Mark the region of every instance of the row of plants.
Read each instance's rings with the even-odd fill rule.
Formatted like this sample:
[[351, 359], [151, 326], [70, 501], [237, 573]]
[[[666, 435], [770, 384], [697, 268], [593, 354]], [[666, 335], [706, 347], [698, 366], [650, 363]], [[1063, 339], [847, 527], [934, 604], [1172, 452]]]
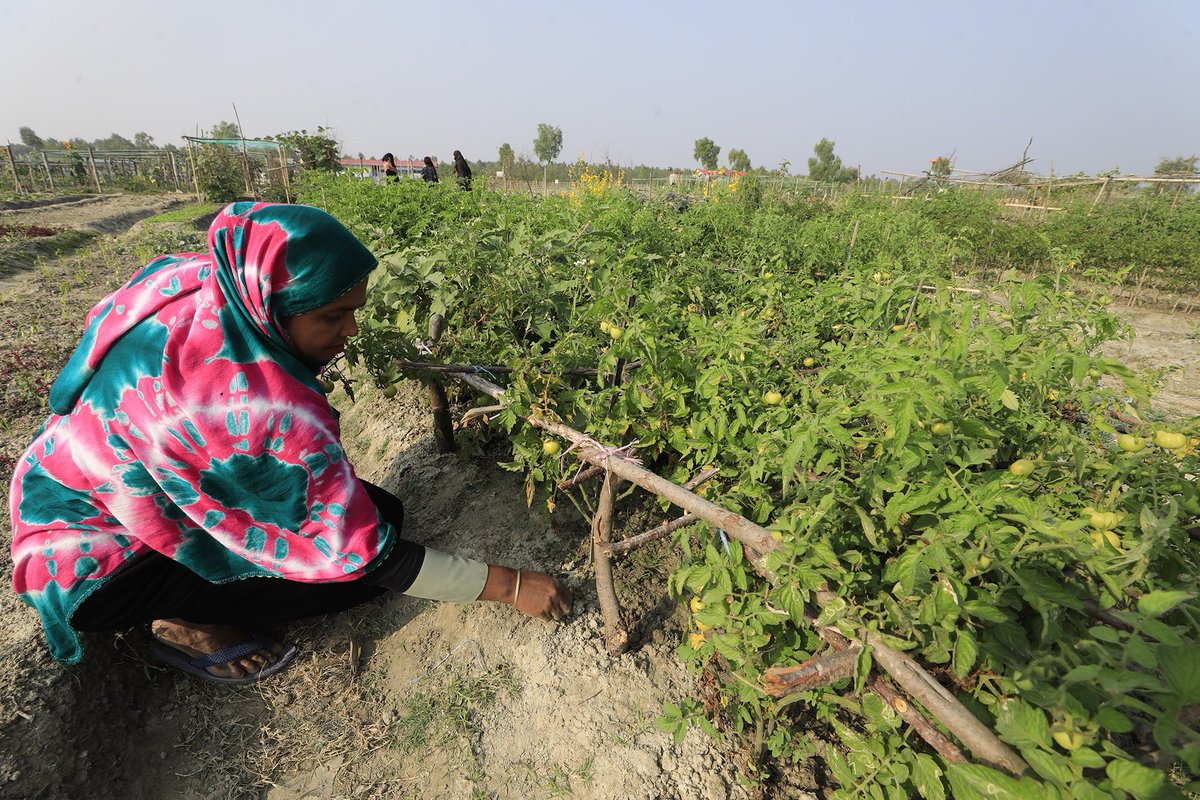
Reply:
[[[1129, 333], [1106, 307], [1106, 268], [1085, 270], [1088, 288], [1076, 284], [1080, 246], [1051, 246], [1040, 231], [1042, 271], [1033, 279], [1005, 271], [979, 291], [966, 291], [962, 274], [985, 239], [981, 228], [953, 227], [984, 212], [965, 194], [899, 206], [866, 197], [828, 204], [787, 202], [751, 184], [684, 206], [638, 198], [615, 188], [540, 199], [427, 185], [374, 186], [314, 176], [303, 197], [332, 211], [382, 256], [351, 352], [385, 386], [401, 378], [392, 360], [411, 357], [434, 312], [448, 320], [436, 353], [439, 360], [510, 367], [506, 409], [496, 417], [512, 437], [511, 467], [551, 506], [576, 463], [521, 420], [533, 412], [557, 418], [603, 443], [636, 443], [640, 459], [680, 484], [708, 467], [720, 472], [704, 489], [712, 500], [768, 528], [780, 546], [768, 558], [775, 580], [767, 584], [719, 531], [683, 529], [673, 539], [684, 559], [669, 588], [688, 604], [694, 628], [678, 647], [681, 657], [720, 683], [715, 702], [690, 700], [669, 707], [660, 724], [671, 730], [693, 723], [788, 762], [820, 754], [839, 785], [832, 797], [1179, 798], [1200, 773], [1200, 647], [1197, 643], [1197, 420], [1163, 422], [1149, 406], [1154, 382], [1097, 353], [1100, 345]], [[824, 647], [803, 615], [824, 588], [839, 596], [817, 619], [859, 642], [867, 629], [920, 660], [1030, 765], [1021, 778], [981, 765], [949, 764], [903, 728], [894, 708], [861, 693], [872, 661], [867, 647], [849, 684], [807, 690], [779, 701], [761, 690], [763, 670], [805, 662]], [[820, 747], [793, 725], [798, 709], [841, 741], [842, 748]], [[603, 378], [636, 363], [620, 387]], [[571, 377], [574, 368], [599, 368], [600, 378]]]

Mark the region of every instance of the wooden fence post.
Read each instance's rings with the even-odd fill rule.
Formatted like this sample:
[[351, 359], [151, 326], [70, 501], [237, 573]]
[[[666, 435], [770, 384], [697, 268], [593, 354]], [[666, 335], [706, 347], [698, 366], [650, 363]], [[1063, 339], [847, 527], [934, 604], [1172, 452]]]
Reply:
[[191, 140], [187, 138], [189, 160], [192, 177], [195, 190], [197, 203], [202, 202], [202, 197], [198, 183], [198, 177], [196, 165], [193, 154], [193, 149]]
[[12, 153], [11, 144], [5, 146], [10, 168], [14, 179], [15, 191], [20, 192], [24, 192], [16, 167], [14, 158]]
[[286, 154], [283, 146], [281, 143], [278, 147], [282, 176], [285, 192], [285, 198], [289, 204], [292, 202], [290, 194], [290, 179]]
[[102, 193], [101, 184], [98, 175], [93, 149], [88, 147], [89, 162], [93, 179], [97, 193]]
[[175, 157], [173, 152], [168, 152], [170, 167], [176, 192], [181, 191], [180, 182]]
[[44, 151], [41, 151], [41, 158], [46, 174], [50, 190], [53, 191], [56, 189], [48, 162]]

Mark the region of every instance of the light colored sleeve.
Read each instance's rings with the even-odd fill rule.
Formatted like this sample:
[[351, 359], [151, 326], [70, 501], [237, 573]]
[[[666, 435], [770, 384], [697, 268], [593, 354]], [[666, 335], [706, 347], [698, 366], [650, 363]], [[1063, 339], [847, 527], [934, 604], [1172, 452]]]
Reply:
[[488, 564], [426, 547], [424, 560], [417, 576], [404, 594], [409, 596], [433, 600], [467, 603], [475, 601], [482, 592], [488, 577]]

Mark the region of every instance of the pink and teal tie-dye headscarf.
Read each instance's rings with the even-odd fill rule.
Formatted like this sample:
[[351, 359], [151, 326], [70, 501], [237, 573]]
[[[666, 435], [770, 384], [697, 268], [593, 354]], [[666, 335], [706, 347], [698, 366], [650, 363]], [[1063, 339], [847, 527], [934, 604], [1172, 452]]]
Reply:
[[395, 531], [381, 520], [342, 452], [337, 424], [315, 374], [317, 367], [293, 348], [283, 320], [332, 302], [366, 277], [377, 261], [370, 252], [328, 213], [304, 206], [239, 203], [222, 210], [209, 229], [209, 254], [181, 254], [157, 258], [91, 311], [83, 339], [50, 391], [52, 415], [18, 464], [11, 492], [15, 589], [41, 613], [55, 657], [74, 662], [83, 653], [68, 620], [76, 607], [126, 560], [150, 549], [166, 554], [216, 583], [263, 574], [312, 583], [353, 579], [390, 546]]

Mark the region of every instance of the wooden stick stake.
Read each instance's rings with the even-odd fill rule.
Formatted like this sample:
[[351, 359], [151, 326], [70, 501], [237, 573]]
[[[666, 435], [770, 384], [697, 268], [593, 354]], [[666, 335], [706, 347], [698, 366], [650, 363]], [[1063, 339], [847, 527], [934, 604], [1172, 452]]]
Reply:
[[[453, 422], [444, 386], [437, 378], [429, 377], [424, 380], [433, 415], [433, 430], [437, 451], [441, 453], [452, 453], [458, 450], [453, 431]], [[430, 316], [429, 333], [431, 344], [436, 344], [444, 329], [444, 320], [438, 313]]]
[[187, 138], [187, 147], [191, 174], [196, 195], [197, 203], [202, 202], [202, 197], [198, 182], [198, 177], [194, 155], [192, 141]]
[[54, 182], [45, 152], [43, 150], [40, 154], [43, 165], [46, 175], [50, 191], [55, 191], [56, 188]]
[[23, 193], [24, 191], [16, 167], [14, 158], [12, 152], [11, 145], [6, 145], [5, 149], [8, 156], [9, 165], [13, 176], [15, 192]]
[[88, 147], [89, 161], [93, 178], [97, 193], [101, 193], [102, 190], [94, 157], [93, 149]]
[[610, 655], [615, 656], [624, 652], [628, 645], [628, 634], [622, 622], [620, 605], [615, 592], [611, 563], [606, 548], [611, 539], [611, 524], [617, 480], [610, 470], [605, 475], [596, 512], [593, 520], [592, 533], [598, 599], [605, 626], [605, 636], [607, 649]]

